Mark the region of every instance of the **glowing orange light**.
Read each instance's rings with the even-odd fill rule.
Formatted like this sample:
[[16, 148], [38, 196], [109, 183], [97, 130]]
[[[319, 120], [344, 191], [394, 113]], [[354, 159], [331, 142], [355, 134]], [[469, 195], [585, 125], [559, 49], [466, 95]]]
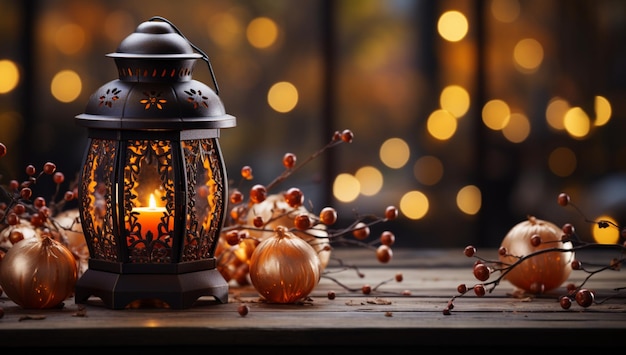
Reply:
[[165, 207], [156, 207], [156, 200], [153, 193], [151, 194], [148, 207], [137, 207], [133, 209], [133, 212], [138, 212], [137, 221], [141, 225], [145, 235], [150, 231], [154, 237], [158, 236], [158, 227], [162, 217], [165, 215], [166, 211]]

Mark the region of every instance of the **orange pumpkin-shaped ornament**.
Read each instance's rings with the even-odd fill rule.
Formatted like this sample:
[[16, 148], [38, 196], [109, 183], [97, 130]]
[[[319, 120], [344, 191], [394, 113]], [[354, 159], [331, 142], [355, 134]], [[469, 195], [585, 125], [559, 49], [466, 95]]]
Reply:
[[78, 275], [78, 268], [75, 258], [69, 249], [61, 243], [47, 236], [24, 239], [18, 242], [9, 249], [0, 263], [0, 285], [8, 297], [17, 304], [26, 309], [42, 309], [56, 307], [73, 294]]
[[[286, 202], [284, 193], [269, 195], [264, 201], [254, 204], [246, 215], [241, 217], [239, 223], [249, 226], [255, 225], [255, 218], [260, 218], [264, 221], [263, 230], [251, 228], [247, 231], [250, 237], [243, 239], [236, 245], [230, 245], [225, 237], [226, 233], [222, 231], [215, 253], [218, 260], [217, 268], [226, 280], [233, 280], [240, 285], [249, 285], [249, 266], [251, 256], [259, 242], [271, 237], [274, 233], [274, 229], [278, 226], [294, 227], [294, 218], [301, 214], [307, 214], [314, 220], [314, 216], [304, 206], [292, 207]], [[316, 251], [321, 263], [322, 272], [329, 263], [331, 252], [329, 235], [325, 225], [320, 223], [305, 231], [293, 230], [293, 234], [308, 242]]]
[[[571, 263], [574, 259], [574, 251], [550, 251], [528, 258], [512, 269], [505, 275], [505, 279], [518, 288], [529, 293], [538, 294], [560, 287], [568, 278], [572, 272]], [[507, 255], [500, 255], [498, 259], [506, 265], [515, 263], [519, 258], [537, 251], [552, 248], [569, 249], [573, 248], [571, 242], [562, 242], [563, 229], [550, 222], [530, 216], [513, 227], [504, 238], [501, 244], [507, 251]], [[534, 246], [531, 240], [534, 235], [539, 235], [541, 241], [538, 245]]]
[[265, 300], [271, 303], [294, 303], [308, 296], [317, 285], [321, 277], [322, 267], [316, 251], [310, 244], [292, 233], [285, 226], [276, 226], [274, 234], [261, 242], [255, 249], [251, 257], [250, 263], [249, 276], [254, 287]]

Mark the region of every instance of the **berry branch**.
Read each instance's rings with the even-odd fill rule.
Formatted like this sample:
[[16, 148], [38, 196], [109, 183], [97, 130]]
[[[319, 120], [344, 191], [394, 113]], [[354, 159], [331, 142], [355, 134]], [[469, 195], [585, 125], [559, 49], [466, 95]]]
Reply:
[[347, 129], [342, 132], [336, 131], [333, 135], [332, 139], [323, 147], [309, 156], [308, 158], [298, 165], [294, 165], [296, 161], [296, 156], [292, 153], [286, 153], [283, 159], [283, 164], [286, 169], [277, 177], [267, 185], [267, 191], [271, 190], [276, 185], [288, 178], [291, 175], [315, 159], [325, 151], [333, 147], [343, 143], [351, 143], [354, 137], [352, 131]]
[[[392, 246], [395, 241], [395, 235], [390, 231], [384, 231], [377, 240], [368, 241], [373, 225], [397, 219], [398, 211], [395, 206], [388, 206], [382, 216], [371, 214], [363, 215], [355, 214], [352, 223], [342, 228], [331, 229], [338, 219], [336, 209], [330, 206], [324, 207], [317, 214], [312, 206], [306, 208], [304, 194], [297, 186], [278, 193], [268, 194], [278, 185], [326, 151], [343, 143], [351, 143], [355, 137], [351, 130], [346, 130], [334, 132], [328, 143], [298, 164], [296, 155], [292, 153], [283, 154], [282, 162], [285, 169], [267, 185], [253, 184], [246, 198], [241, 189], [243, 182], [253, 180], [253, 169], [247, 165], [241, 169], [241, 179], [238, 183], [238, 187], [231, 189], [228, 208], [229, 216], [222, 230], [216, 254], [218, 268], [227, 279], [235, 278], [239, 284], [247, 284], [247, 263], [254, 248], [266, 237], [272, 233], [277, 225], [282, 225], [302, 238], [315, 248], [321, 259], [324, 254], [330, 260], [329, 254], [333, 245], [343, 245], [356, 246], [374, 250], [379, 261], [383, 263], [389, 262], [392, 257]], [[361, 275], [356, 266], [348, 266], [332, 258], [339, 263], [340, 267], [351, 268]]]
[[[588, 275], [577, 285], [569, 282], [566, 286], [567, 294], [559, 296], [559, 303], [562, 309], [569, 309], [574, 301], [581, 307], [586, 308], [594, 304], [602, 303], [609, 299], [617, 296], [617, 294], [601, 300], [596, 300], [595, 292], [585, 287], [590, 279], [600, 273], [608, 270], [619, 271], [622, 265], [626, 260], [626, 242], [611, 244], [605, 244], [585, 241], [580, 238], [572, 224], [567, 223], [562, 226], [560, 240], [552, 241], [543, 241], [539, 235], [535, 234], [529, 240], [532, 247], [536, 248], [543, 244], [557, 243], [568, 247], [547, 247], [533, 251], [525, 255], [514, 255], [508, 252], [506, 247], [502, 246], [498, 249], [499, 260], [491, 260], [478, 255], [475, 247], [471, 245], [465, 247], [464, 256], [477, 259], [473, 266], [473, 275], [480, 282], [471, 287], [464, 284], [457, 285], [457, 295], [450, 298], [443, 310], [443, 315], [450, 315], [456, 299], [464, 296], [473, 291], [477, 297], [483, 297], [487, 293], [492, 293], [507, 275], [524, 263], [545, 254], [551, 253], [568, 254], [575, 256], [577, 251], [588, 250], [605, 250], [617, 252], [619, 256], [611, 259], [609, 263], [604, 265], [597, 265], [574, 258], [570, 263], [571, 270], [584, 272]], [[599, 228], [605, 228], [614, 227], [621, 231], [620, 238], [625, 239], [626, 232], [618, 225], [610, 221], [602, 220], [594, 221], [585, 217], [580, 208], [572, 203], [568, 194], [560, 193], [557, 199], [558, 204], [564, 207], [571, 206], [582, 216], [585, 222], [597, 224]], [[533, 295], [540, 294], [544, 291], [542, 287], [525, 291]], [[488, 281], [494, 273], [500, 273], [495, 279]], [[617, 292], [623, 291], [626, 287], [622, 287], [613, 289]], [[503, 262], [508, 258], [515, 258], [514, 262]]]
[[[54, 221], [53, 217], [63, 210], [66, 203], [75, 199], [76, 195], [75, 191], [66, 191], [62, 198], [58, 197], [62, 185], [65, 181], [65, 175], [57, 169], [56, 164], [47, 161], [39, 172], [33, 165], [27, 165], [25, 171], [27, 178], [21, 183], [17, 180], [10, 180], [8, 185], [2, 185], [0, 199], [0, 230], [11, 229], [8, 239], [12, 245], [24, 239], [23, 232], [13, 228], [25, 220], [35, 229], [41, 229], [52, 233], [56, 239], [62, 241], [64, 227]], [[43, 176], [50, 176], [55, 184], [55, 191], [51, 198], [47, 200], [43, 197], [34, 195], [34, 187]], [[0, 158], [7, 154], [7, 147], [0, 142]]]

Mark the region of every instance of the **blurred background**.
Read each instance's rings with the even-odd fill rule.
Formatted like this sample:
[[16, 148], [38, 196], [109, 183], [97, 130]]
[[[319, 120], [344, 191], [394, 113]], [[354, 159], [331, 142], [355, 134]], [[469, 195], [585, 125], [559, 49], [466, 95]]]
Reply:
[[[606, 218], [618, 222], [626, 220], [626, 2], [619, 0], [282, 0], [179, 0], [175, 1], [69, 0], [24, 1], [0, 0], [0, 140], [8, 147], [8, 154], [0, 160], [1, 183], [25, 178], [24, 167], [53, 161], [69, 180], [78, 173], [86, 146], [86, 129], [76, 125], [74, 117], [83, 112], [91, 94], [103, 84], [118, 77], [114, 61], [107, 57], [139, 24], [156, 15], [171, 20], [186, 37], [210, 57], [226, 112], [237, 117], [237, 127], [222, 130], [220, 141], [229, 176], [237, 185], [243, 165], [252, 166], [255, 183], [267, 184], [283, 171], [282, 158], [286, 152], [295, 153], [300, 163], [331, 140], [333, 132], [351, 129], [355, 141], [327, 150], [271, 192], [299, 186], [315, 212], [330, 204], [338, 210], [341, 224], [346, 225], [358, 214], [383, 214], [387, 205], [399, 207], [399, 219], [374, 228], [373, 234], [385, 229], [394, 230], [397, 246], [462, 248], [466, 245], [497, 247], [510, 228], [530, 215], [561, 225], [572, 221], [583, 238], [594, 238], [594, 230], [574, 209], [558, 206], [557, 195], [566, 191], [589, 219]], [[212, 87], [210, 72], [201, 60], [195, 67], [194, 78]], [[617, 242], [618, 230], [602, 230], [602, 242]]]

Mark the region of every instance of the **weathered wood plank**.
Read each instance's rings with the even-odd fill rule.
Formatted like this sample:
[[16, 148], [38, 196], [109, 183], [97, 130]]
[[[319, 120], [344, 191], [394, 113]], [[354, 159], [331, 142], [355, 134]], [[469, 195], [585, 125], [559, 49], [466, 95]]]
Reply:
[[[0, 321], [0, 344], [5, 347], [148, 347], [155, 351], [177, 347], [228, 345], [233, 346], [367, 346], [364, 350], [396, 345], [419, 345], [423, 347], [466, 347], [505, 345], [521, 348], [533, 347], [566, 338], [568, 347], [609, 346], [626, 331], [626, 299], [623, 295], [585, 309], [575, 304], [566, 311], [558, 305], [558, 296], [565, 293], [564, 287], [537, 297], [512, 297], [513, 286], [505, 282], [483, 297], [468, 295], [456, 299], [451, 315], [445, 316], [442, 311], [460, 283], [475, 284], [471, 270], [472, 260], [449, 251], [433, 251], [421, 252], [409, 250], [395, 252], [393, 263], [381, 265], [372, 262], [361, 268], [363, 279], [352, 270], [333, 272], [332, 276], [348, 289], [324, 277], [311, 295], [311, 300], [300, 304], [269, 304], [262, 301], [252, 286], [231, 286], [228, 304], [218, 304], [210, 297], [202, 297], [193, 308], [182, 310], [151, 308], [112, 310], [103, 307], [97, 298], [86, 305], [75, 305], [72, 298], [67, 300], [63, 308], [48, 310], [24, 310], [5, 297], [0, 299], [5, 315]], [[601, 296], [614, 295], [613, 289], [625, 280], [622, 272], [607, 272], [598, 275], [588, 284]], [[336, 253], [347, 260], [366, 260], [362, 251], [351, 252]], [[359, 291], [364, 282], [373, 286], [390, 279], [368, 296]], [[250, 306], [250, 313], [243, 318], [236, 309], [243, 301]], [[574, 272], [570, 281], [579, 282], [585, 275]], [[396, 273], [404, 275], [401, 283], [393, 280]], [[337, 297], [331, 300], [326, 296], [331, 289]]]

